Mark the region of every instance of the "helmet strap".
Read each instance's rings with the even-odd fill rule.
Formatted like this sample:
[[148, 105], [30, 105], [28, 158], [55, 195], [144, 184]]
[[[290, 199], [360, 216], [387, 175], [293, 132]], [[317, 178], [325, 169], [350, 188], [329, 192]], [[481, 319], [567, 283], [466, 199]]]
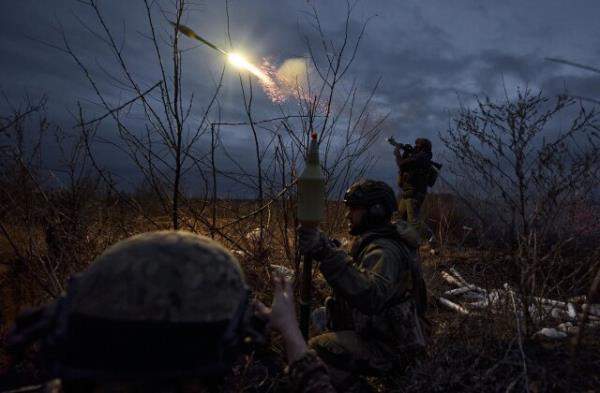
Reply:
[[237, 308], [235, 312], [230, 320], [225, 332], [221, 338], [221, 346], [220, 344], [221, 352], [220, 357], [223, 358], [225, 354], [224, 351], [228, 348], [236, 347], [240, 338], [240, 325], [244, 319], [249, 301], [250, 291], [246, 288], [243, 289]]

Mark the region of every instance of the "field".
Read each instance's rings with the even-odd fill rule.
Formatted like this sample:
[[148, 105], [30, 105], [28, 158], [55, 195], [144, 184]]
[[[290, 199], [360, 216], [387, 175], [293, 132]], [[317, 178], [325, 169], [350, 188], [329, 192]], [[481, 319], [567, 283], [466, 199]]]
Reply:
[[[560, 253], [547, 252], [540, 246], [538, 260], [532, 262], [506, 248], [482, 243], [474, 229], [467, 226], [468, 219], [456, 201], [446, 195], [430, 195], [427, 204], [427, 221], [439, 236], [433, 252], [429, 246], [423, 246], [421, 252], [429, 294], [429, 317], [433, 331], [427, 355], [411, 368], [383, 378], [373, 376], [369, 381], [377, 391], [415, 392], [420, 391], [469, 391], [594, 392], [600, 385], [600, 332], [598, 320], [593, 314], [584, 315], [582, 295], [591, 296], [592, 274], [598, 266], [598, 248], [590, 239], [581, 236], [572, 245], [566, 244]], [[95, 199], [86, 203], [77, 216], [79, 221], [52, 221], [39, 210], [29, 216], [29, 221], [3, 221], [3, 227], [10, 236], [2, 236], [0, 275], [2, 323], [0, 333], [3, 338], [17, 312], [49, 301], [64, 290], [69, 275], [86, 267], [104, 248], [122, 238], [145, 231], [170, 228], [169, 217], [156, 214], [150, 205], [144, 209], [146, 217], [132, 212], [127, 201]], [[232, 250], [240, 260], [254, 297], [268, 304], [271, 298], [269, 281], [272, 265], [281, 265], [298, 272], [300, 259], [295, 251], [293, 214], [286, 207], [288, 199], [273, 202], [261, 211], [259, 204], [246, 201], [219, 201], [216, 209], [216, 229], [212, 235]], [[230, 391], [286, 391], [283, 375], [283, 350], [278, 337], [274, 337], [270, 346], [256, 353], [234, 369], [228, 384]], [[457, 287], [446, 279], [456, 271], [464, 281], [487, 292], [489, 299], [494, 291], [508, 296], [500, 296], [498, 302], [477, 308], [470, 306], [482, 298], [476, 291], [455, 295], [444, 293]], [[351, 238], [345, 233], [342, 204], [330, 202], [324, 226], [348, 248]], [[34, 350], [28, 359], [10, 376], [9, 383], [30, 384], [38, 382]], [[568, 318], [561, 307], [535, 307], [523, 312], [523, 304], [535, 304], [534, 296], [569, 303], [576, 309], [576, 318]], [[314, 303], [318, 306], [329, 293], [327, 284], [317, 270], [314, 275]], [[202, 230], [202, 217], [189, 215], [182, 218], [181, 228], [211, 236], [210, 231]], [[574, 327], [562, 338], [550, 338], [538, 333], [543, 328], [554, 328], [569, 320]], [[531, 288], [522, 288], [522, 265], [527, 263]], [[440, 302], [441, 296], [462, 307], [467, 311], [452, 310]], [[209, 217], [212, 210], [195, 201], [193, 210]], [[3, 348], [0, 353], [0, 366], [5, 374], [8, 370], [8, 358]], [[512, 287], [510, 293], [501, 289]], [[261, 214], [263, 227], [260, 231]]]

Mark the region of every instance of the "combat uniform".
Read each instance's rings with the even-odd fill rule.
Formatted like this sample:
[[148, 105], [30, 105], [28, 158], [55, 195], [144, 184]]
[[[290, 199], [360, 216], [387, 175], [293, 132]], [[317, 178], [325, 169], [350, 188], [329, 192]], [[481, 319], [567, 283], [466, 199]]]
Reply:
[[[289, 366], [290, 385], [295, 393], [336, 393], [332, 385], [325, 365], [314, 351], [308, 351], [299, 359]], [[42, 385], [25, 387], [25, 391], [33, 393], [63, 393], [62, 384], [60, 380], [53, 380]]]
[[363, 233], [355, 242], [350, 255], [340, 249], [333, 249], [322, 259], [320, 270], [334, 291], [334, 302], [330, 307], [332, 332], [320, 335], [310, 340], [309, 344], [329, 366], [330, 377], [339, 392], [357, 384], [357, 374], [371, 374], [380, 375], [388, 373], [394, 368], [399, 370], [407, 365], [424, 347], [426, 341], [423, 316], [426, 305], [425, 286], [416, 250], [419, 243], [418, 233], [403, 221], [397, 224], [386, 224]]
[[289, 371], [290, 383], [296, 393], [334, 393], [335, 391], [332, 385], [325, 365], [314, 351], [308, 351], [299, 359], [290, 365]]
[[430, 229], [422, 223], [422, 213], [421, 208], [427, 192], [427, 175], [431, 167], [431, 163], [432, 155], [431, 151], [422, 149], [417, 151], [412, 150], [406, 151], [402, 155], [398, 149], [395, 153], [396, 160], [399, 170], [398, 184], [402, 191], [398, 205], [399, 218], [404, 220], [415, 226], [423, 236], [430, 238], [432, 234]]

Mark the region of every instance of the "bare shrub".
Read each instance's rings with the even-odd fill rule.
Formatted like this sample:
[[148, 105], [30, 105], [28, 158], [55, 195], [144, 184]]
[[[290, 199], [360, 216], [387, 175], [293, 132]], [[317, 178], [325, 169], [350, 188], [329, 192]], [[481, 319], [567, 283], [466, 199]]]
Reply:
[[[478, 100], [476, 109], [463, 108], [448, 131], [440, 137], [454, 155], [456, 175], [467, 184], [463, 197], [488, 209], [479, 209], [488, 220], [480, 223], [479, 233], [488, 232], [487, 244], [507, 256], [503, 268], [504, 277], [516, 286], [521, 302], [520, 308], [525, 314], [525, 331], [530, 332], [532, 319], [528, 312], [528, 304], [534, 296], [552, 296], [562, 298], [579, 294], [591, 281], [594, 252], [574, 257], [570, 244], [581, 244], [582, 238], [575, 239], [574, 227], [568, 224], [572, 219], [572, 215], [581, 204], [594, 205], [593, 193], [598, 187], [600, 140], [598, 116], [595, 110], [587, 108], [566, 95], [559, 95], [552, 101], [539, 93], [535, 94], [527, 90], [518, 90], [513, 100], [506, 96], [505, 102], [495, 102], [487, 98]], [[564, 128], [558, 118], [569, 117]], [[477, 194], [467, 194], [466, 189], [474, 190]], [[597, 220], [591, 219], [590, 224], [597, 225]], [[597, 234], [597, 228], [587, 228]], [[544, 318], [537, 317], [538, 323]]]
[[[98, 177], [92, 176], [82, 140], [49, 123], [46, 116], [45, 99], [35, 102], [25, 100], [23, 108], [15, 107], [10, 115], [2, 119], [1, 127], [4, 144], [0, 152], [0, 199], [2, 203], [0, 214], [0, 237], [2, 241], [2, 264], [7, 267], [7, 275], [12, 278], [9, 285], [3, 286], [7, 293], [2, 293], [14, 301], [14, 309], [59, 296], [63, 293], [65, 283], [71, 274], [86, 267], [92, 257], [114, 241], [106, 224], [111, 206], [110, 198], [99, 186]], [[49, 168], [43, 158], [48, 151], [46, 147], [53, 139], [58, 147], [58, 157], [54, 166]], [[14, 298], [8, 293], [21, 293]]]

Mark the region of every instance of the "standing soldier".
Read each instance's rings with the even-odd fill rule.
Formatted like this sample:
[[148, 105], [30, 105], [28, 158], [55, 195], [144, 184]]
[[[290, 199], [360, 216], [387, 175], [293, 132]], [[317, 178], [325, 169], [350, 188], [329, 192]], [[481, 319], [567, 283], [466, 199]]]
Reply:
[[420, 234], [430, 241], [433, 241], [433, 234], [428, 226], [423, 223], [422, 214], [422, 205], [426, 196], [428, 186], [432, 185], [436, 178], [432, 179], [436, 173], [432, 166], [432, 144], [427, 138], [416, 138], [414, 147], [407, 145], [396, 145], [394, 152], [399, 170], [399, 175], [398, 182], [401, 189], [401, 195], [399, 201], [399, 217], [417, 228]]
[[424, 316], [426, 305], [426, 291], [417, 250], [419, 239], [416, 230], [402, 221], [398, 224], [392, 224], [390, 219], [397, 206], [394, 192], [385, 182], [366, 180], [355, 183], [347, 190], [344, 200], [347, 207], [349, 234], [356, 236], [350, 255], [335, 246], [320, 230], [313, 228], [300, 228], [299, 233], [300, 250], [321, 262], [318, 267], [333, 290], [334, 296], [326, 301], [330, 332], [312, 338], [309, 343], [328, 366], [330, 376], [337, 391], [359, 391], [364, 383], [357, 375], [384, 375], [393, 369], [398, 370], [404, 368], [425, 347]]

